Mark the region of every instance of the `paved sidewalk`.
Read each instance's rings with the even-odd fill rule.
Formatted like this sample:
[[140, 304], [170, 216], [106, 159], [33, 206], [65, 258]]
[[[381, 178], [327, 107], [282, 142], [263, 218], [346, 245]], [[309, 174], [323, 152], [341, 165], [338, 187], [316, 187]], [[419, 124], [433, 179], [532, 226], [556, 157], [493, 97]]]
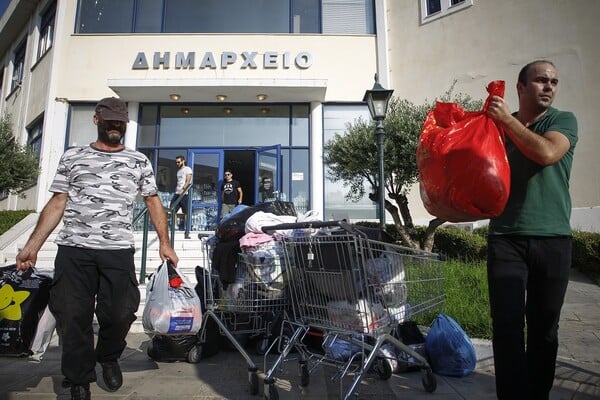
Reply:
[[[91, 385], [92, 399], [169, 400], [257, 399], [262, 398], [263, 358], [248, 350], [259, 371], [259, 395], [251, 396], [246, 362], [237, 351], [223, 351], [194, 365], [185, 362], [157, 363], [147, 357], [148, 336], [142, 333], [131, 333], [128, 337], [128, 346], [121, 361], [125, 384], [118, 392], [107, 392], [102, 380], [100, 367], [96, 368], [100, 382]], [[600, 288], [573, 270], [561, 319], [560, 334], [561, 343], [557, 365], [557, 376], [550, 400], [568, 399], [581, 400], [600, 399]], [[394, 375], [386, 382], [370, 375], [359, 385], [355, 399], [378, 400], [397, 399], [482, 400], [495, 399], [493, 368], [490, 343], [486, 341], [475, 340], [479, 362], [475, 372], [464, 378], [452, 378], [437, 376], [437, 390], [433, 393], [424, 392], [419, 372]], [[0, 399], [70, 399], [69, 390], [61, 388], [60, 349], [55, 338], [40, 364], [21, 359], [0, 358]], [[277, 389], [280, 399], [340, 399], [339, 383], [330, 381], [335, 369], [319, 365], [310, 376], [310, 385], [300, 388], [297, 362], [285, 362], [285, 370], [277, 375]]]

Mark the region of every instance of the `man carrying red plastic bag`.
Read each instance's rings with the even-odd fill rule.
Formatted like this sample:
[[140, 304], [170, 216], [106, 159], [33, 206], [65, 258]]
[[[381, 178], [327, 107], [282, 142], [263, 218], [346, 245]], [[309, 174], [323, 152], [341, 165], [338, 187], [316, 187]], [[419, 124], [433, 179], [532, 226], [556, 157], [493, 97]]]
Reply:
[[510, 170], [504, 146], [504, 136], [493, 120], [486, 115], [493, 95], [504, 97], [505, 81], [492, 81], [487, 88], [489, 95], [482, 110], [475, 112], [464, 111], [457, 103], [437, 103], [435, 108], [429, 112], [425, 121], [417, 150], [417, 161], [420, 177], [420, 193], [425, 207], [429, 213], [441, 219], [452, 222], [467, 222], [497, 216], [503, 211], [509, 195], [510, 185]]
[[[516, 86], [519, 110], [511, 113], [507, 102], [499, 95], [488, 97], [486, 115], [498, 123], [506, 137], [506, 155], [511, 167], [510, 195], [502, 212], [491, 218], [488, 230], [487, 265], [496, 387], [498, 400], [533, 399], [547, 400], [553, 386], [559, 342], [558, 337], [560, 315], [568, 283], [572, 257], [571, 200], [569, 192], [569, 182], [578, 136], [577, 120], [573, 113], [551, 107], [557, 93], [559, 81], [557, 67], [549, 60], [536, 60], [525, 65], [519, 72]], [[475, 172], [455, 170], [456, 175]]]

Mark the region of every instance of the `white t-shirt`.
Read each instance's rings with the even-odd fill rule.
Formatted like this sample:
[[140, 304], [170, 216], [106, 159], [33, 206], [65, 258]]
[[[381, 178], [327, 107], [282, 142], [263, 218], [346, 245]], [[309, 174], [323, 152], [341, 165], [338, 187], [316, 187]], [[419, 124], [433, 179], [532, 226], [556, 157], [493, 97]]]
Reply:
[[181, 193], [185, 184], [187, 175], [191, 175], [192, 174], [192, 170], [189, 166], [185, 166], [183, 167], [178, 169], [177, 174], [177, 178], [176, 193]]

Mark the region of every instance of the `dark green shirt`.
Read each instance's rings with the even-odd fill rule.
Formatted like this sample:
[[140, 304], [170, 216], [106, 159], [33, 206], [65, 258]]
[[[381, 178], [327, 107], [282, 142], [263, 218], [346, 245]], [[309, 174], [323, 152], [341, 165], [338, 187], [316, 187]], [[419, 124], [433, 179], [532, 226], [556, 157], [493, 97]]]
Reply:
[[568, 236], [572, 235], [570, 224], [571, 202], [569, 191], [569, 182], [573, 159], [574, 149], [578, 140], [577, 133], [577, 122], [575, 116], [570, 112], [563, 112], [551, 107], [539, 120], [529, 126], [530, 130], [541, 135], [549, 131], [558, 131], [565, 135], [571, 144], [568, 151], [558, 162], [544, 167], [525, 157], [508, 137], [506, 137], [506, 149], [511, 171], [510, 195], [505, 209], [501, 215], [490, 220], [489, 235], [557, 236]]

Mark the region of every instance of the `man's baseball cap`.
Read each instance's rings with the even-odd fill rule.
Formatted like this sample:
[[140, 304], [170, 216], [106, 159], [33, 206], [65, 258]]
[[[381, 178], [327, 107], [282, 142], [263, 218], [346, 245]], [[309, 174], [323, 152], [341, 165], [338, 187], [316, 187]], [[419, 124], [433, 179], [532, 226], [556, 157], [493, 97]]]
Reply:
[[113, 97], [108, 97], [100, 100], [95, 107], [95, 111], [102, 119], [107, 120], [112, 120], [128, 122], [128, 112], [126, 104], [121, 100], [117, 98]]

